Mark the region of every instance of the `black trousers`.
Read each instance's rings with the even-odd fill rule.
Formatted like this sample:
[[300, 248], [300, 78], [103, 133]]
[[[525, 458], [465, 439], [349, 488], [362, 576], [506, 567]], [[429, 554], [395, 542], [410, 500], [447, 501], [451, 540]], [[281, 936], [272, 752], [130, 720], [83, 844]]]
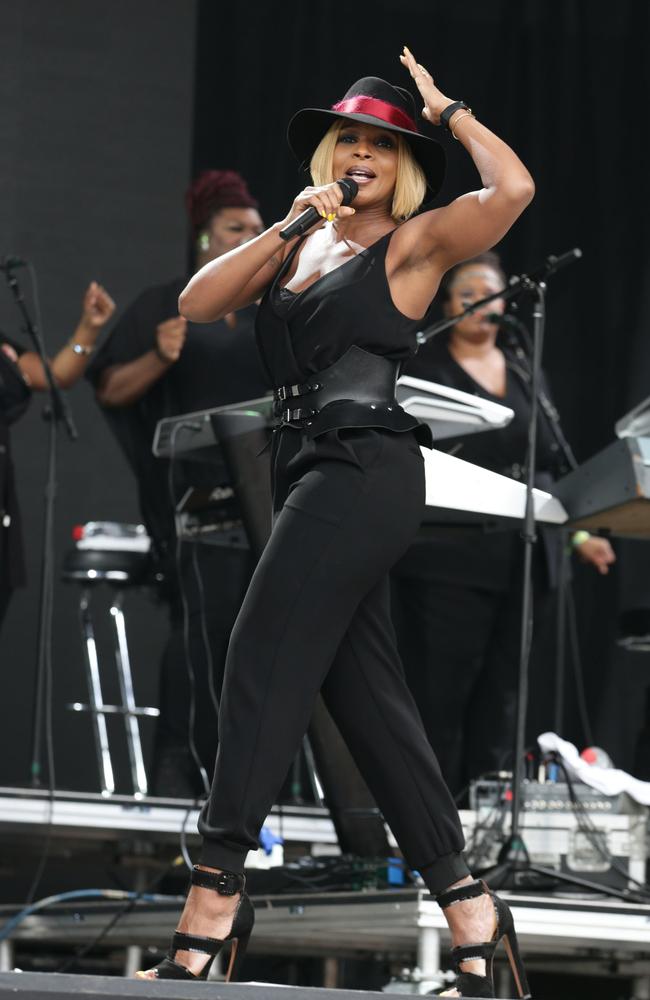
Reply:
[[[407, 681], [420, 711], [426, 731], [452, 793], [459, 796], [472, 780], [487, 772], [512, 768], [515, 737], [521, 630], [522, 563], [520, 545], [513, 552], [509, 589], [499, 592], [441, 579], [393, 577], [393, 610], [400, 654], [403, 660]], [[554, 684], [555, 603], [539, 559], [534, 560], [534, 604], [533, 646], [529, 663], [529, 691], [527, 739], [533, 744], [538, 733], [551, 727]], [[431, 562], [435, 567], [436, 547], [431, 544]]]
[[159, 699], [160, 715], [156, 731], [153, 765], [153, 794], [200, 794], [203, 790], [199, 772], [189, 748], [191, 740], [207, 776], [212, 777], [217, 746], [217, 717], [229, 638], [251, 576], [254, 561], [248, 550], [197, 543], [183, 542], [180, 553], [180, 565], [172, 564], [169, 573], [171, 584], [169, 589], [170, 631], [161, 662]]
[[369, 429], [332, 431], [311, 442], [300, 430], [286, 428], [276, 434], [273, 457], [275, 522], [272, 535], [254, 574], [231, 637], [219, 721], [220, 739], [212, 791], [198, 824], [203, 837], [202, 864], [241, 872], [248, 851], [257, 848], [258, 834], [309, 723], [319, 689], [410, 866], [419, 870], [434, 893], [469, 873], [461, 853], [464, 844], [460, 821], [403, 676], [390, 615], [388, 570], [408, 546], [420, 523], [424, 502], [423, 458], [413, 436]]

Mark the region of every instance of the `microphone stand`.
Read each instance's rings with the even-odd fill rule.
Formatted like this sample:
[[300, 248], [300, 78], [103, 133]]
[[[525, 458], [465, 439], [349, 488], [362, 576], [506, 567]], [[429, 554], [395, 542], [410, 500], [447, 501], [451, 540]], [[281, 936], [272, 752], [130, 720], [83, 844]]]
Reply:
[[465, 317], [471, 315], [496, 299], [510, 300], [523, 292], [532, 290], [532, 286], [539, 282], [543, 282], [552, 274], [559, 269], [574, 262], [582, 257], [582, 251], [578, 248], [574, 248], [558, 256], [552, 254], [547, 256], [544, 263], [528, 274], [514, 275], [507, 286], [472, 304], [459, 314], [439, 321], [424, 330], [417, 333], [416, 337], [418, 345], [422, 345], [434, 336], [454, 326]]
[[[32, 787], [41, 787], [41, 745], [45, 696], [51, 696], [51, 659], [54, 558], [54, 513], [57, 483], [56, 478], [56, 451], [58, 422], [64, 422], [70, 440], [76, 440], [78, 435], [68, 402], [54, 379], [40, 332], [30, 317], [14, 268], [11, 264], [4, 264], [1, 268], [4, 272], [7, 283], [23, 321], [24, 330], [30, 338], [44, 370], [49, 392], [49, 404], [44, 410], [44, 418], [49, 422], [47, 470], [44, 498], [44, 524], [41, 565], [36, 673], [32, 712], [32, 724], [30, 776]], [[51, 732], [47, 732], [50, 772], [54, 768], [51, 756]], [[54, 775], [49, 773], [49, 784], [54, 787]]]
[[[542, 266], [529, 274], [514, 276], [508, 286], [471, 305], [458, 315], [439, 321], [417, 335], [418, 344], [423, 344], [439, 333], [455, 325], [463, 318], [474, 313], [496, 299], [508, 300], [524, 292], [533, 294], [532, 362], [530, 367], [531, 405], [528, 427], [526, 493], [522, 533], [524, 544], [524, 563], [522, 577], [522, 600], [514, 770], [512, 786], [511, 824], [510, 833], [499, 853], [497, 864], [489, 872], [490, 882], [498, 889], [512, 876], [515, 886], [521, 873], [530, 872], [600, 892], [603, 886], [531, 863], [529, 854], [520, 830], [524, 769], [525, 732], [528, 696], [529, 666], [533, 624], [533, 598], [532, 569], [534, 549], [537, 539], [533, 488], [536, 470], [537, 430], [541, 391], [541, 364], [545, 323], [546, 279], [559, 268], [573, 262], [582, 256], [581, 250], [576, 248], [560, 256], [550, 255]], [[556, 438], [573, 466], [575, 460], [561, 431], [553, 419], [552, 425], [559, 432]], [[624, 893], [610, 889], [611, 894], [627, 899]]]
[[[560, 527], [559, 532], [560, 560], [557, 588], [556, 659], [553, 727], [556, 733], [561, 733], [563, 724], [564, 706], [566, 631], [566, 615], [569, 589], [572, 585], [569, 574], [570, 552], [569, 544], [570, 532]], [[524, 323], [510, 313], [505, 329], [510, 346], [521, 365], [524, 378], [532, 384], [531, 364], [529, 355], [532, 351], [532, 344], [529, 333]], [[554, 437], [558, 450], [562, 453], [566, 467], [570, 470], [574, 470], [579, 466], [572, 449], [563, 432], [558, 412], [540, 385], [538, 395], [540, 408]]]

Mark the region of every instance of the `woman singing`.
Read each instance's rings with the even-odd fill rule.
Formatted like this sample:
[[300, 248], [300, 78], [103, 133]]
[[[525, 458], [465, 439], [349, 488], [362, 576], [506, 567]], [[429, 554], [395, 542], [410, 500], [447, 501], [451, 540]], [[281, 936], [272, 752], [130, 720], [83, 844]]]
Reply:
[[[417, 131], [414, 101], [408, 92], [376, 78], [362, 78], [329, 110], [303, 109], [289, 123], [289, 143], [300, 160], [309, 160], [313, 182], [295, 200], [286, 218], [246, 244], [199, 270], [180, 297], [180, 312], [194, 322], [208, 322], [263, 296], [257, 319], [258, 344], [275, 386], [279, 421], [272, 452], [275, 528], [254, 575], [231, 637], [219, 725], [220, 742], [211, 797], [201, 815], [202, 855], [168, 959], [140, 976], [166, 978], [205, 977], [211, 958], [227, 939], [234, 942], [228, 977], [236, 975], [253, 925], [253, 908], [244, 891], [244, 864], [306, 729], [319, 689], [411, 867], [417, 869], [445, 912], [451, 930], [458, 986], [448, 995], [494, 997], [490, 960], [498, 941], [504, 937], [521, 997], [529, 996], [509, 908], [470, 874], [462, 855], [463, 839], [459, 818], [404, 681], [389, 613], [388, 571], [408, 546], [422, 520], [425, 477], [419, 443], [427, 443], [428, 433], [394, 403], [394, 387], [400, 363], [415, 352], [416, 333], [447, 268], [490, 247], [500, 240], [533, 197], [533, 181], [518, 157], [463, 105], [444, 96], [406, 48], [401, 57], [424, 99], [424, 118], [451, 130], [473, 158], [484, 186], [447, 206], [417, 215], [428, 188], [438, 191], [445, 163], [441, 146]], [[287, 245], [278, 233], [310, 205], [326, 220], [318, 230]], [[343, 192], [334, 179], [346, 176], [359, 184], [353, 208], [342, 206]]]
[[[461, 797], [472, 779], [512, 767], [520, 649], [523, 546], [520, 527], [495, 531], [475, 524], [461, 526], [428, 525], [393, 569], [393, 614], [404, 671], [452, 795]], [[489, 315], [504, 312], [505, 302], [499, 298], [456, 323], [448, 333], [432, 338], [407, 365], [406, 373], [503, 404], [513, 410], [513, 420], [502, 429], [448, 439], [438, 445], [463, 460], [514, 479], [525, 480], [531, 400], [529, 361], [516, 340], [502, 334]], [[552, 727], [553, 684], [548, 677], [556, 631], [554, 618], [563, 542], [557, 529], [539, 524], [533, 558], [534, 631], [530, 667], [529, 730], [531, 738]], [[436, 297], [446, 317], [458, 316], [467, 306], [501, 290], [508, 282], [497, 255], [490, 251], [450, 268], [444, 276]], [[554, 429], [556, 421], [544, 378], [537, 432], [536, 487], [553, 493], [553, 482], [570, 469]], [[603, 575], [616, 558], [609, 541], [580, 532], [573, 537], [572, 550]]]

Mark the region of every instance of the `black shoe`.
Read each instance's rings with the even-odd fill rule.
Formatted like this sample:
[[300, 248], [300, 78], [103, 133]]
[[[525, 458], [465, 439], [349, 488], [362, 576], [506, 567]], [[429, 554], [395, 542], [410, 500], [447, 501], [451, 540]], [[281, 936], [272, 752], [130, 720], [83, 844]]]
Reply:
[[[455, 904], [486, 894], [490, 896], [495, 909], [496, 926], [492, 939], [488, 942], [464, 945], [452, 948], [451, 955], [453, 965], [457, 976], [456, 987], [461, 997], [476, 998], [494, 998], [493, 965], [494, 954], [499, 941], [503, 941], [520, 1000], [532, 1000], [522, 960], [520, 954], [512, 914], [508, 905], [490, 890], [483, 880], [476, 881], [447, 891], [437, 896], [436, 900], [443, 910]], [[472, 960], [486, 960], [488, 975], [482, 976], [463, 971], [461, 967], [463, 963]]]
[[[231, 932], [223, 939], [210, 938], [176, 931], [173, 936], [170, 950], [166, 958], [152, 969], [157, 979], [206, 980], [214, 958], [228, 941], [232, 942], [229, 964], [226, 975], [226, 983], [236, 978], [240, 973], [255, 919], [254, 907], [245, 891], [245, 876], [227, 872], [214, 873], [206, 871], [194, 866], [191, 877], [191, 884], [211, 889], [222, 895], [233, 896], [240, 891], [241, 897], [234, 914]], [[175, 954], [180, 950], [202, 953], [210, 956], [200, 972], [197, 976], [175, 960]]]

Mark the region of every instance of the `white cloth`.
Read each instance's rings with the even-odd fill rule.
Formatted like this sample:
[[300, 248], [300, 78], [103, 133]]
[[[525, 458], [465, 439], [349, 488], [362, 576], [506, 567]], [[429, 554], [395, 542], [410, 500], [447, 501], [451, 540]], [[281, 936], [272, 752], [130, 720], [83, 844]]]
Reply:
[[553, 752], [560, 756], [571, 776], [594, 788], [605, 795], [611, 796], [626, 793], [637, 802], [645, 806], [650, 806], [650, 782], [642, 781], [619, 769], [599, 767], [588, 763], [581, 758], [576, 747], [553, 732], [547, 732], [540, 735], [537, 741], [542, 751], [548, 753]]

